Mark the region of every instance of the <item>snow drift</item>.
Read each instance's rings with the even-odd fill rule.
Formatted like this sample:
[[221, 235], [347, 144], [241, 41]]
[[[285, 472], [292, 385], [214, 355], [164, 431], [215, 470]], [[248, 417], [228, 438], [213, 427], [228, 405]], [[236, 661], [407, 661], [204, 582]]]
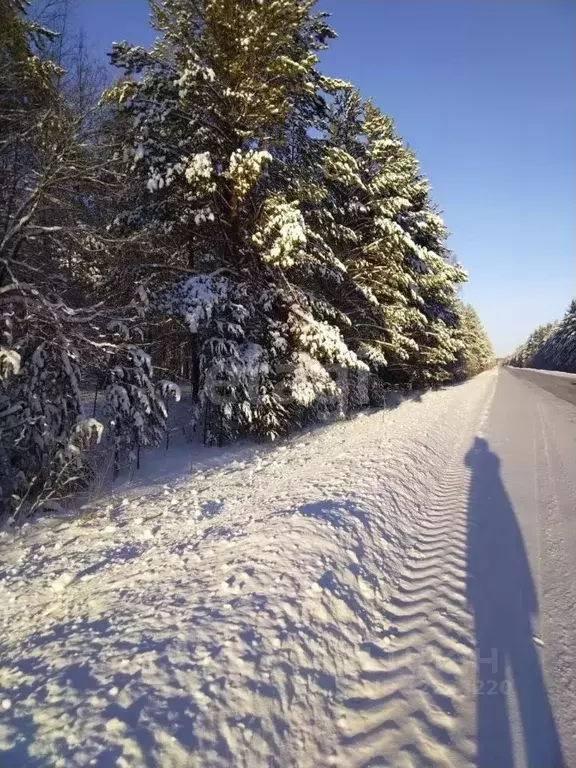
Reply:
[[0, 539], [0, 662], [0, 761], [2, 765], [101, 766], [311, 766], [339, 764], [338, 706], [348, 682], [359, 675], [365, 645], [389, 630], [382, 608], [417, 533], [431, 491], [440, 481], [457, 444], [470, 440], [496, 376], [491, 371], [463, 385], [417, 396], [397, 407], [311, 431], [274, 448], [243, 449], [215, 468], [174, 477], [163, 485], [129, 490], [70, 520], [43, 518], [17, 535], [3, 533]]

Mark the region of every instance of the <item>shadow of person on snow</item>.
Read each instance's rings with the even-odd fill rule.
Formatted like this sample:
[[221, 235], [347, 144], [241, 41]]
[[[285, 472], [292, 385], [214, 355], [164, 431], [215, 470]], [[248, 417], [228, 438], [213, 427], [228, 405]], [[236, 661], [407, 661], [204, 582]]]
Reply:
[[476, 437], [473, 445], [466, 455], [465, 463], [472, 471], [468, 508], [467, 543], [467, 600], [474, 617], [475, 627], [477, 671], [476, 690], [478, 768], [511, 768], [515, 765], [509, 711], [514, 688], [524, 737], [526, 764], [530, 768], [563, 768], [564, 764], [551, 706], [546, 691], [538, 653], [533, 638], [531, 617], [538, 614], [537, 596], [521, 531], [512, 506], [500, 476], [500, 460], [490, 449], [486, 440]]

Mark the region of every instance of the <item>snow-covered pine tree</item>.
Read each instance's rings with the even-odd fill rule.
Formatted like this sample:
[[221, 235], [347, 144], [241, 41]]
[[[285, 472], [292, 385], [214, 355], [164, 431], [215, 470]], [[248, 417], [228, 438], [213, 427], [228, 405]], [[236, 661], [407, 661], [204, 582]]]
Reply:
[[458, 354], [458, 361], [456, 371], [456, 377], [464, 379], [469, 378], [491, 368], [495, 365], [495, 358], [489, 337], [475, 309], [469, 304], [461, 304], [458, 309], [460, 325], [460, 335], [463, 345], [462, 349]]
[[563, 318], [551, 334], [546, 337], [531, 356], [527, 364], [532, 367], [576, 373], [576, 298], [571, 303]]
[[411, 379], [404, 371], [411, 370], [409, 359], [419, 350], [414, 337], [415, 330], [426, 322], [417, 298], [414, 263], [417, 259], [416, 246], [402, 225], [402, 215], [409, 209], [413, 185], [415, 159], [396, 134], [392, 119], [384, 114], [368, 100], [363, 106], [362, 132], [364, 137], [365, 161], [368, 183], [368, 207], [371, 217], [370, 227], [365, 241], [358, 279], [366, 282], [378, 299], [383, 311], [383, 324], [387, 332], [383, 338], [385, 343], [386, 369], [380, 372], [388, 382], [405, 383]]
[[180, 396], [179, 389], [169, 381], [160, 381], [157, 389], [154, 384], [151, 357], [140, 348], [136, 347], [122, 350], [123, 357], [119, 351], [110, 362], [109, 382], [105, 392], [105, 410], [108, 417], [114, 450], [114, 474], [118, 475], [121, 457], [126, 457], [129, 462], [139, 464], [141, 448], [158, 444], [165, 435], [167, 413], [164, 401], [168, 395], [174, 395], [178, 400]]
[[326, 198], [327, 237], [355, 283], [371, 301], [368, 305], [358, 306], [351, 314], [359, 352], [384, 381], [407, 384], [427, 384], [450, 376], [449, 369], [459, 345], [456, 327], [456, 285], [464, 279], [463, 269], [450, 263], [444, 243], [446, 232], [430, 201], [428, 183], [420, 176], [415, 156], [394, 132], [393, 121], [370, 102], [362, 102], [357, 94], [349, 89], [336, 98], [332, 106], [328, 130], [328, 158], [338, 157], [338, 173], [328, 174], [329, 193]]
[[[220, 0], [169, 0], [151, 6], [159, 40], [150, 52], [124, 43], [115, 46], [111, 60], [138, 80], [124, 80], [107, 94], [131, 120], [127, 149], [131, 173], [140, 180], [141, 194], [136, 204], [116, 219], [116, 225], [128, 233], [141, 228], [162, 242], [163, 262], [168, 269], [189, 270], [189, 277], [159, 286], [156, 308], [186, 323], [193, 338], [200, 380], [198, 392], [207, 440], [220, 442], [238, 433], [247, 431], [272, 437], [288, 427], [318, 396], [336, 391], [326, 366], [366, 367], [345, 343], [328, 303], [307, 288], [311, 273], [343, 271], [322, 239], [306, 225], [303, 209], [307, 201], [303, 154], [312, 148], [306, 136], [320, 121], [325, 107], [322, 92], [333, 85], [316, 72], [317, 53], [333, 35], [322, 14], [313, 14], [310, 0], [277, 0], [271, 2]], [[307, 197], [316, 193], [312, 184]]]
[[[329, 298], [329, 306], [335, 308], [345, 341], [369, 367], [372, 374], [369, 378], [371, 384], [388, 374], [387, 368], [390, 351], [401, 344], [398, 335], [398, 299], [393, 288], [402, 272], [402, 256], [396, 248], [387, 250], [376, 232], [378, 212], [373, 195], [373, 182], [379, 170], [370, 158], [367, 138], [363, 131], [365, 106], [356, 91], [347, 84], [339, 83], [329, 106], [323, 138], [320, 144], [322, 156], [317, 164], [321, 170], [321, 193], [307, 214], [307, 222], [331, 251], [333, 262], [340, 266], [330, 281], [320, 274], [317, 288], [319, 294]], [[348, 408], [359, 407], [378, 389], [367, 385], [366, 377], [353, 373], [347, 377], [348, 384], [346, 398]]]
[[411, 183], [406, 186], [408, 204], [399, 214], [397, 221], [405, 234], [408, 244], [405, 266], [410, 276], [409, 306], [418, 312], [417, 318], [406, 332], [418, 349], [409, 356], [407, 371], [412, 386], [425, 386], [450, 380], [453, 375], [458, 353], [462, 346], [459, 330], [458, 308], [459, 304], [458, 288], [467, 278], [465, 270], [455, 261], [446, 244], [448, 231], [431, 198], [430, 183], [421, 175], [415, 155], [411, 151]]
[[538, 326], [530, 335], [527, 340], [514, 351], [510, 356], [505, 359], [505, 364], [517, 367], [531, 367], [538, 354], [549, 338], [553, 336], [559, 325], [556, 321]]
[[94, 252], [102, 243], [86, 203], [95, 188], [105, 186], [100, 157], [84, 139], [82, 119], [71, 108], [57, 86], [59, 69], [38, 54], [40, 40], [51, 33], [28, 20], [26, 14], [29, 3], [11, 0], [0, 3], [0, 215], [3, 224], [0, 236], [0, 371], [0, 512], [19, 516], [32, 512], [41, 503], [63, 497], [88, 478], [82, 452], [94, 435], [99, 439], [103, 426], [83, 414], [81, 378], [88, 368], [105, 370], [110, 355], [119, 351], [107, 330], [111, 321], [124, 320], [117, 310], [99, 304], [86, 279]]

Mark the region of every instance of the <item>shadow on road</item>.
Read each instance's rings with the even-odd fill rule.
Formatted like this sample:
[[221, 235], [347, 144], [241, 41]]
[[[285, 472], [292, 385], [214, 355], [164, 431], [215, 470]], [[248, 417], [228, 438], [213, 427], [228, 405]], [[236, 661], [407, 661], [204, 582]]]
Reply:
[[533, 639], [531, 620], [538, 612], [537, 596], [523, 539], [515, 513], [500, 476], [500, 460], [490, 449], [486, 440], [476, 437], [473, 445], [466, 455], [466, 464], [472, 471], [468, 510], [467, 549], [467, 600], [474, 617], [477, 660], [477, 768], [511, 768], [518, 763], [514, 758], [509, 710], [514, 690], [525, 743], [526, 765], [532, 768], [563, 768], [564, 764], [553, 715], [544, 682], [538, 652]]

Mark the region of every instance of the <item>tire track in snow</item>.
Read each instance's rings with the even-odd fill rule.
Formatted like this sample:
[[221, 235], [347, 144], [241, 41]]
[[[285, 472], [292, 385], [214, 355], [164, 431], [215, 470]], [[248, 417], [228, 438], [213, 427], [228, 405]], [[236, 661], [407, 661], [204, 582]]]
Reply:
[[473, 653], [471, 621], [465, 607], [466, 575], [466, 559], [465, 544], [468, 470], [463, 467], [451, 467], [446, 473], [446, 479], [437, 491], [421, 524], [421, 533], [400, 575], [395, 593], [383, 608], [383, 617], [390, 625], [386, 634], [365, 645], [366, 662], [357, 685], [345, 702], [339, 724], [344, 750], [342, 764], [351, 766], [460, 765], [471, 759], [469, 749], [455, 747], [453, 736], [454, 724], [463, 690], [459, 668]]
[[[466, 652], [461, 554], [465, 546], [465, 493], [458, 444], [466, 451], [491, 385], [489, 373], [460, 387], [423, 395], [422, 402], [332, 426], [276, 449], [265, 461], [246, 462], [232, 473], [228, 467], [113, 502], [86, 527], [76, 520], [61, 531], [31, 530], [11, 552], [16, 561], [5, 584], [7, 609], [0, 623], [11, 630], [2, 661], [9, 665], [12, 707], [4, 741], [7, 749], [25, 749], [32, 758], [80, 768], [117, 750], [127, 765], [282, 768], [370, 765], [465, 765], [465, 759], [455, 759], [460, 684], [458, 651]], [[89, 672], [90, 696], [68, 683], [79, 663]], [[17, 743], [22, 718], [35, 718], [34, 741], [22, 748]], [[51, 584], [63, 568], [77, 577], [55, 600]], [[41, 573], [34, 563], [38, 545], [48, 560]], [[139, 556], [129, 559], [120, 556], [140, 541]], [[22, 671], [16, 662], [23, 657], [29, 665]]]
[[419, 524], [419, 533], [399, 575], [394, 593], [382, 608], [383, 619], [390, 626], [371, 642], [363, 644], [364, 659], [360, 677], [348, 686], [338, 719], [341, 749], [337, 764], [362, 768], [390, 767], [463, 766], [474, 762], [474, 733], [469, 730], [474, 720], [464, 711], [470, 699], [468, 689], [475, 662], [473, 620], [466, 607], [468, 499], [471, 471], [464, 463], [464, 455], [474, 435], [482, 435], [482, 426], [487, 416], [494, 391], [494, 385], [489, 390], [480, 413], [472, 414], [468, 429], [464, 431], [443, 479], [434, 492]]
[[[560, 446], [554, 427], [554, 413], [545, 402], [537, 402], [536, 415], [535, 463], [535, 491], [543, 512], [540, 563], [542, 583], [541, 601], [546, 605], [546, 614], [542, 616], [543, 639], [547, 648], [551, 646], [554, 650], [547, 650], [544, 658], [554, 689], [562, 692], [562, 700], [556, 702], [560, 729], [570, 753], [576, 752], [576, 739], [569, 713], [576, 709], [576, 685], [575, 656], [573, 640], [573, 618], [576, 607], [576, 593], [572, 577], [573, 539], [566, 540], [573, 528], [566, 519], [573, 514], [576, 491], [571, 475], [564, 464], [571, 459], [571, 454]], [[559, 499], [569, 499], [568, 503], [561, 504]]]

